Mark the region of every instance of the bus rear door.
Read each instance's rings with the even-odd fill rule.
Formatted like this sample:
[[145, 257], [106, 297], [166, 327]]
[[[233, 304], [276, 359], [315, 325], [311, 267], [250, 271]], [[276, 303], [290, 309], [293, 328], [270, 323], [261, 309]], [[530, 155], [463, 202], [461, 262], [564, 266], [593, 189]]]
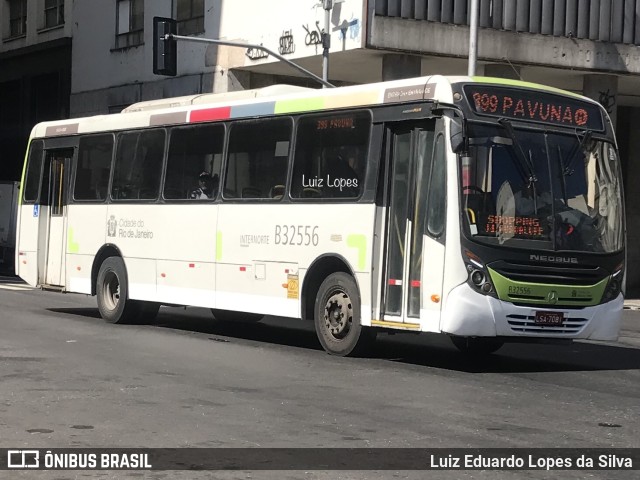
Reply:
[[40, 250], [39, 267], [39, 284], [53, 286], [64, 286], [65, 278], [66, 224], [65, 208], [67, 203], [67, 193], [69, 182], [69, 173], [74, 152], [74, 148], [66, 148], [62, 149], [46, 149], [41, 195], [40, 218], [41, 232], [47, 232], [41, 238], [42, 242]]

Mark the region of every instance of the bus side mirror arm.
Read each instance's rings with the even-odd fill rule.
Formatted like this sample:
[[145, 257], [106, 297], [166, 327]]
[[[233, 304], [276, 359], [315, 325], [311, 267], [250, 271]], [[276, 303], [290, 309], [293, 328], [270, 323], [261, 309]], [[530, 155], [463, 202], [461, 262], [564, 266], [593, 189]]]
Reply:
[[[469, 148], [469, 139], [467, 133], [467, 121], [461, 108], [455, 105], [439, 103], [435, 103], [432, 109], [433, 115], [446, 116], [451, 119], [450, 136], [450, 140], [452, 149], [455, 153], [459, 153], [463, 156], [468, 156]], [[454, 118], [459, 116], [459, 122]]]

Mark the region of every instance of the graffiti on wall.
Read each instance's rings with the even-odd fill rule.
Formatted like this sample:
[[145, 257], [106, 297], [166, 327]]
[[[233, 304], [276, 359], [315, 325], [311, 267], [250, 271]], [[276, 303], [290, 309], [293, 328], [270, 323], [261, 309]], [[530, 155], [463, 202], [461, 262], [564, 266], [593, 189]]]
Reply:
[[282, 55], [289, 54], [293, 54], [295, 51], [295, 45], [292, 30], [288, 30], [283, 32], [279, 40], [279, 53]]
[[[355, 18], [352, 12], [350, 21], [345, 19], [338, 23], [338, 18], [332, 20], [333, 27], [332, 32], [338, 32], [339, 39], [342, 43], [342, 48], [344, 49], [346, 40], [358, 40], [361, 33], [361, 22], [359, 18]], [[320, 27], [321, 21], [315, 21], [315, 28], [308, 23], [300, 25], [304, 32], [304, 43], [306, 47], [323, 45], [323, 39], [325, 35], [325, 29]], [[287, 55], [295, 53], [296, 48], [294, 38], [294, 29], [283, 30], [278, 42], [278, 52], [282, 55]], [[252, 60], [259, 60], [269, 57], [268, 53], [258, 49], [250, 48], [245, 53], [248, 58]], [[335, 16], [339, 18], [340, 11], [334, 11]], [[314, 5], [321, 8], [322, 3]]]
[[360, 22], [358, 18], [354, 19], [352, 15], [352, 19], [349, 21], [344, 20], [335, 30], [340, 30], [340, 35], [339, 39], [342, 41], [348, 38], [351, 40], [355, 40], [359, 37], [360, 33]]
[[[257, 60], [267, 58], [269, 55], [266, 51], [259, 49], [252, 48], [248, 48], [246, 51], [245, 55], [252, 60]], [[262, 44], [259, 45], [262, 46]]]
[[316, 30], [309, 30], [308, 26], [302, 25], [302, 27], [306, 32], [305, 41], [305, 45], [308, 46], [314, 45], [318, 45], [322, 44], [322, 36], [324, 33], [324, 29], [320, 29], [319, 21], [316, 21]]
[[606, 109], [607, 113], [612, 114], [613, 108], [616, 104], [616, 98], [615, 94], [611, 94], [609, 88], [605, 91], [599, 91], [599, 103]]

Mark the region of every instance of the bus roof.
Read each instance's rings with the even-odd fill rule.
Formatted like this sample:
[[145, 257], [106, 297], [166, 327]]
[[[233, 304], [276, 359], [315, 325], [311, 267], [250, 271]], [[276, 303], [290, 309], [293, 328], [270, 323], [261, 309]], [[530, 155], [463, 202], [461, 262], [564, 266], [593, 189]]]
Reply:
[[120, 113], [40, 123], [33, 128], [31, 138], [36, 138], [177, 124], [181, 124], [241, 118], [252, 118], [269, 115], [298, 113], [355, 107], [371, 106], [425, 100], [432, 100], [449, 103], [453, 102], [452, 85], [458, 83], [484, 83], [534, 89], [580, 98], [596, 103], [575, 93], [533, 83], [498, 78], [458, 76], [448, 77], [435, 75], [385, 82], [327, 89], [312, 89], [287, 85], [276, 85], [260, 89], [218, 94], [204, 94], [155, 100], [133, 104]]

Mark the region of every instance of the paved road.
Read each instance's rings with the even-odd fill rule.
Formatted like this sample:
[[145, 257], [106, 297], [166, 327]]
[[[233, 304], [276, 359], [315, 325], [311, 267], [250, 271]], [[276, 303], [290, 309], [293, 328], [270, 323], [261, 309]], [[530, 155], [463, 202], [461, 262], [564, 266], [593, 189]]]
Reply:
[[[625, 310], [624, 331], [618, 344], [575, 343], [571, 346], [510, 345], [483, 362], [464, 360], [445, 338], [409, 335], [382, 336], [371, 358], [345, 359], [326, 355], [319, 346], [311, 325], [272, 317], [257, 325], [215, 323], [205, 309], [162, 308], [155, 324], [140, 326], [107, 325], [99, 318], [94, 298], [32, 290], [0, 277], [0, 447], [423, 447], [640, 447], [640, 312]], [[427, 478], [426, 472], [217, 472], [214, 478]], [[635, 478], [631, 472], [429, 472], [429, 478]], [[141, 478], [140, 473], [50, 472], [41, 478]], [[213, 478], [215, 473], [145, 472], [143, 478]], [[19, 478], [35, 478], [32, 472]]]

